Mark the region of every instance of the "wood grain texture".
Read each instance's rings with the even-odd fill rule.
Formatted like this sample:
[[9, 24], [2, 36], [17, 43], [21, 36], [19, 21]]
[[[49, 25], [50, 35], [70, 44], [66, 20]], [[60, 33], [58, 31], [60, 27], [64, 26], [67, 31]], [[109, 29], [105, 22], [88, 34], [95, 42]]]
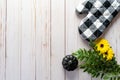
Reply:
[[[77, 0], [73, 1], [75, 0], [66, 0], [66, 11], [65, 9], [66, 15], [66, 55], [70, 54], [76, 50], [77, 50], [78, 46], [77, 48], [77, 40], [78, 34], [77, 36], [78, 30], [78, 25], [75, 25], [79, 23], [78, 21], [80, 20], [77, 21], [75, 12], [75, 8]], [[72, 72], [70, 72], [66, 71], [66, 80], [79, 80], [79, 70], [78, 69]]]
[[21, 33], [22, 31], [21, 36], [21, 80], [35, 80], [35, 60], [36, 56], [35, 51], [35, 15], [34, 0], [22, 0], [22, 20]]
[[51, 0], [51, 80], [65, 80], [65, 72], [62, 67], [62, 58], [64, 57], [65, 53], [65, 17], [64, 19], [65, 15], [65, 11], [64, 13], [65, 9], [64, 11], [65, 6], [64, 1], [66, 0]]
[[20, 80], [20, 39], [21, 39], [20, 35], [20, 31], [21, 23], [20, 25], [21, 12], [20, 7], [21, 9], [20, 4], [20, 0], [13, 0], [9, 1], [9, 0], [7, 2], [7, 19], [6, 34], [6, 80]]
[[[82, 48], [90, 49], [89, 48], [89, 47], [86, 41], [84, 40], [83, 40], [78, 31], [78, 24], [79, 26], [80, 22], [86, 15], [78, 15], [74, 18], [76, 19], [75, 22], [78, 22], [74, 25], [77, 26], [76, 30], [77, 28], [76, 32], [77, 32], [76, 36], [77, 34], [77, 49]], [[80, 69], [79, 72], [79, 80], [91, 80], [91, 76], [87, 73], [84, 73], [83, 70]], [[78, 0], [75, 2], [76, 4], [75, 8], [78, 4], [79, 3], [81, 3], [85, 0], [80, 0], [82, 1]], [[75, 13], [74, 15], [76, 15]]]
[[6, 37], [5, 39], [6, 35], [5, 37], [6, 33], [6, 1], [4, 0], [0, 0], [0, 80], [5, 80], [6, 78], [6, 73], [5, 75], [6, 69], [5, 71], [6, 65], [6, 59], [5, 61], [6, 53]]
[[51, 37], [51, 33], [50, 18], [51, 20], [50, 13], [50, 0], [36, 0], [36, 80], [50, 80], [50, 68], [51, 68], [50, 64], [51, 66], [50, 61], [51, 61], [50, 57], [51, 47], [50, 48], [51, 44], [50, 45]]
[[[0, 0], [0, 80], [101, 80], [100, 78], [96, 79], [97, 78], [91, 78], [90, 74], [85, 73], [84, 74], [82, 70], [76, 69], [75, 71], [71, 72], [65, 71], [62, 66], [62, 58], [66, 55], [68, 55], [80, 48], [89, 48], [88, 44], [81, 38], [78, 32], [78, 26], [80, 22], [85, 16], [86, 15], [83, 15], [77, 16], [75, 12], [75, 8], [80, 2], [81, 4], [83, 0], [34, 0]], [[120, 47], [120, 32], [119, 34], [120, 28], [119, 29], [120, 22], [119, 24], [120, 18], [120, 13], [112, 22], [112, 23], [103, 36], [104, 37], [109, 40], [109, 41], [115, 52], [115, 56], [117, 57], [117, 60], [120, 64], [120, 57], [119, 59], [120, 53], [119, 49]]]

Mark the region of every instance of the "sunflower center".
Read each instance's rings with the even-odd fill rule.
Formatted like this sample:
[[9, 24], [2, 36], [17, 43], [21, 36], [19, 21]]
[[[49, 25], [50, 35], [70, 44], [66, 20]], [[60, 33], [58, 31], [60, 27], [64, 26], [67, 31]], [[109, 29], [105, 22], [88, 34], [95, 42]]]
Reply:
[[104, 46], [105, 45], [101, 44], [100, 47], [103, 48]]
[[105, 55], [108, 55], [107, 51], [106, 53], [105, 51]]

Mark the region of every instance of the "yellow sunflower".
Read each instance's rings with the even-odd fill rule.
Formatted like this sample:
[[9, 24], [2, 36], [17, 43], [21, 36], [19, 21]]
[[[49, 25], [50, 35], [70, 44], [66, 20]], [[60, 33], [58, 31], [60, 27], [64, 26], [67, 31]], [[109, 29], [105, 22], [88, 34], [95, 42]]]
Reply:
[[103, 54], [103, 58], [106, 58], [107, 61], [112, 60], [113, 56], [114, 56], [114, 52], [113, 52], [112, 48], [108, 48], [110, 49], [104, 53]]
[[102, 39], [99, 39], [95, 41], [96, 45], [96, 50], [101, 52], [99, 53], [102, 54], [106, 52], [107, 52], [110, 47], [109, 43], [106, 39], [100, 38]]

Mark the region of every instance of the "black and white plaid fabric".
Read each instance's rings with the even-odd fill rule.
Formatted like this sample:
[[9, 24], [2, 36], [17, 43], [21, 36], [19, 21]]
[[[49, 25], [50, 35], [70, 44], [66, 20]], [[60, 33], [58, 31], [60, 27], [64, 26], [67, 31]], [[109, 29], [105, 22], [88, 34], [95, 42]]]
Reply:
[[101, 36], [104, 31], [108, 26], [114, 17], [117, 15], [120, 10], [120, 0], [87, 0], [85, 1], [81, 4], [78, 5], [76, 9], [76, 10], [79, 14], [88, 13], [88, 14], [81, 22], [79, 26], [79, 31], [83, 38], [87, 40], [87, 41], [92, 40], [96, 40], [97, 38]]

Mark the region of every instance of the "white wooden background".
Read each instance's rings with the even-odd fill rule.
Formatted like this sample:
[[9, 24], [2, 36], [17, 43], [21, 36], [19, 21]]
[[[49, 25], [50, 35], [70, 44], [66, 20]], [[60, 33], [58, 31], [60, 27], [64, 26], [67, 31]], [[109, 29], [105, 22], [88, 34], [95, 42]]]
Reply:
[[[76, 70], [72, 72], [68, 72], [63, 69], [61, 63], [62, 59], [65, 55], [70, 54], [76, 50], [80, 48], [88, 48], [88, 46], [81, 38], [78, 32], [78, 26], [81, 20], [84, 16], [76, 16], [75, 9], [75, 8], [81, 0], [0, 0], [0, 80], [101, 80], [99, 79], [94, 79], [86, 73], [83, 73], [82, 70]], [[119, 56], [120, 58], [120, 32], [119, 34], [120, 28], [120, 16], [119, 14], [115, 20], [114, 18], [114, 20], [110, 26], [110, 29], [108, 29], [103, 37], [106, 37], [112, 45], [117, 57], [117, 60], [120, 61]]]

